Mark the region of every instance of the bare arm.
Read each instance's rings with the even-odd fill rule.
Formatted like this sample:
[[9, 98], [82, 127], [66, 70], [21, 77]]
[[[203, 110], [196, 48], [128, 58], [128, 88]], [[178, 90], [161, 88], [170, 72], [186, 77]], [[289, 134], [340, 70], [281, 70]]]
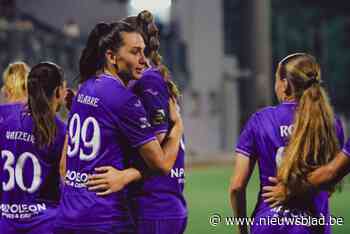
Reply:
[[181, 139], [183, 132], [183, 126], [182, 121], [180, 118], [174, 125], [170, 133], [163, 141], [163, 145], [162, 148], [158, 141], [152, 141], [140, 147], [139, 150], [140, 154], [143, 158], [150, 169], [161, 172], [165, 175], [169, 173], [174, 164], [176, 160], [180, 144]]
[[59, 169], [60, 175], [63, 182], [65, 177], [66, 171], [66, 158], [68, 146], [68, 134], [66, 134], [63, 148], [62, 150], [60, 162]]
[[[346, 175], [349, 173], [350, 167], [350, 158], [343, 153], [344, 152], [339, 152], [333, 160], [327, 164], [315, 170], [309, 174], [307, 179], [310, 185], [312, 186], [311, 189], [326, 189], [329, 185], [337, 183]], [[265, 202], [271, 203], [275, 206], [286, 201], [290, 196], [286, 187], [275, 178], [269, 178], [270, 181], [276, 184], [275, 186], [267, 186], [262, 189], [265, 191], [262, 196], [266, 198]], [[305, 193], [306, 191], [301, 189], [299, 195]], [[298, 196], [298, 194], [294, 195], [292, 196]], [[310, 189], [309, 187], [305, 189]]]
[[[255, 165], [255, 161], [248, 157], [239, 153], [238, 152], [235, 158], [234, 171], [231, 181], [229, 189], [230, 198], [231, 204], [235, 217], [243, 217], [243, 218], [247, 217], [246, 204], [246, 187], [247, 185]], [[238, 230], [240, 234], [248, 234], [248, 227], [246, 223], [243, 225], [238, 226]]]

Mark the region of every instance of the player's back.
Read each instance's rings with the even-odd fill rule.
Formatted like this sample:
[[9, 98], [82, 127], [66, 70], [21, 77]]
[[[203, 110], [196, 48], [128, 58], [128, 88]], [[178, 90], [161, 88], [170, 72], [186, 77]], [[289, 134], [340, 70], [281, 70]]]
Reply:
[[[175, 163], [169, 174], [165, 176], [152, 176], [146, 179], [134, 183], [129, 186], [132, 200], [132, 211], [135, 217], [142, 219], [153, 218], [184, 218], [187, 214], [186, 202], [183, 194], [185, 179], [185, 156], [184, 141], [182, 140]], [[169, 103], [170, 95], [166, 82], [161, 75], [158, 69], [150, 68], [144, 72], [140, 80], [137, 81], [132, 88], [133, 92], [139, 97], [147, 113], [147, 116], [150, 121], [153, 130], [155, 134], [168, 133], [172, 127], [169, 115]], [[147, 164], [136, 151], [133, 156], [135, 165], [142, 170], [147, 170]]]
[[[255, 157], [259, 168], [260, 184], [260, 189], [258, 197], [258, 201], [254, 213], [255, 218], [260, 219], [258, 218], [277, 215], [284, 216], [288, 216], [292, 214], [297, 215], [301, 215], [305, 213], [313, 213], [313, 215], [320, 215], [321, 213], [325, 216], [329, 216], [328, 197], [328, 192], [323, 192], [317, 193], [301, 202], [293, 204], [289, 207], [279, 207], [272, 210], [261, 196], [261, 190], [263, 186], [271, 185], [267, 177], [276, 177], [278, 168], [281, 164], [284, 150], [292, 133], [294, 116], [297, 104], [293, 102], [286, 102], [274, 107], [268, 107], [254, 114], [249, 120], [242, 133], [237, 146], [236, 151], [250, 157]], [[344, 141], [344, 136], [342, 127], [340, 121], [336, 119], [336, 132], [341, 146]], [[262, 226], [258, 226], [261, 232]]]
[[65, 131], [65, 124], [57, 118], [55, 120], [57, 128], [55, 139], [53, 144], [49, 146], [37, 146], [33, 132], [34, 126], [32, 118], [24, 106], [22, 106], [14, 112], [1, 124], [0, 131], [1, 167], [2, 195], [1, 194], [2, 222], [14, 222], [16, 228], [29, 228], [46, 220], [53, 219], [56, 214], [56, 209], [59, 199], [59, 163], [64, 141]]

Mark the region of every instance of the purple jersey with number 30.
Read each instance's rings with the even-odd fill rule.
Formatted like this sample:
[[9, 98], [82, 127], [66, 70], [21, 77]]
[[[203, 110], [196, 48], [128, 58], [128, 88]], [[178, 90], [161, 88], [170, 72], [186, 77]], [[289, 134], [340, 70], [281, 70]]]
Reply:
[[[64, 141], [66, 128], [64, 123], [57, 118], [55, 119], [56, 125], [56, 136], [52, 145], [40, 147], [36, 145], [33, 133], [33, 123], [31, 115], [28, 113], [25, 106], [21, 105], [12, 111], [11, 115], [0, 125], [0, 129], [1, 171], [0, 175], [2, 186], [1, 204], [2, 218], [0, 227], [1, 233], [25, 233], [29, 230], [44, 233], [52, 233], [53, 224], [59, 199], [59, 163]], [[42, 231], [41, 227], [45, 227], [45, 232]]]
[[[297, 104], [290, 102], [286, 102], [274, 107], [268, 107], [252, 115], [241, 134], [236, 148], [236, 152], [240, 153], [257, 161], [259, 167], [260, 177], [260, 190], [258, 198], [258, 202], [254, 211], [255, 223], [252, 227], [252, 233], [271, 233], [278, 230], [282, 233], [297, 233], [296, 230], [301, 233], [315, 233], [315, 229], [321, 227], [310, 227], [287, 225], [283, 227], [279, 226], [265, 225], [259, 225], [261, 218], [268, 217], [290, 217], [290, 215], [302, 216], [312, 210], [313, 217], [322, 215], [329, 218], [328, 192], [320, 192], [310, 199], [309, 202], [302, 204], [295, 209], [284, 209], [281, 207], [271, 209], [268, 204], [264, 202], [261, 196], [261, 188], [272, 184], [268, 181], [268, 177], [275, 177], [279, 166], [281, 165], [284, 149], [292, 132], [294, 115]], [[336, 122], [336, 130], [340, 145], [341, 147], [344, 143], [344, 135], [341, 123], [338, 119]], [[330, 227], [326, 226], [322, 231], [316, 229], [316, 233], [330, 233]]]
[[112, 166], [121, 170], [126, 168], [127, 154], [131, 148], [136, 148], [150, 141], [156, 140], [149, 123], [144, 109], [138, 98], [134, 95], [117, 79], [107, 75], [101, 75], [91, 78], [82, 84], [73, 102], [68, 124], [68, 131], [69, 139], [68, 144], [67, 161], [66, 184], [63, 190], [57, 222], [57, 226], [81, 229], [86, 228], [92, 230], [97, 226], [106, 225], [114, 225], [118, 227], [119, 232], [130, 230], [132, 223], [127, 203], [125, 190], [104, 196], [97, 196], [95, 192], [88, 190], [85, 185], [89, 174], [93, 174], [95, 168], [103, 166]]
[[[134, 216], [139, 219], [156, 219], [185, 218], [187, 214], [186, 202], [183, 194], [185, 179], [185, 167], [184, 169], [185, 154], [184, 143], [182, 139], [176, 162], [168, 176], [152, 176], [136, 183], [131, 185], [130, 188]], [[148, 116], [155, 134], [166, 133], [170, 130], [169, 109], [169, 101], [170, 95], [165, 81], [157, 69], [152, 68], [144, 71], [142, 78], [135, 83], [132, 89], [135, 94], [140, 97]], [[140, 155], [136, 154], [135, 163], [142, 169], [147, 170], [146, 164], [142, 159]]]

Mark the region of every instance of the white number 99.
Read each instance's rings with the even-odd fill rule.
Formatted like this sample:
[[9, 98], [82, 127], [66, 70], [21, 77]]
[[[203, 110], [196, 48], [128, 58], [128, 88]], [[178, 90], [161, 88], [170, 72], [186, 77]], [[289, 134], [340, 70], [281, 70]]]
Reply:
[[[79, 116], [76, 112], [72, 117], [69, 124], [69, 131], [70, 143], [74, 146], [68, 145], [68, 151], [67, 153], [69, 157], [74, 157], [79, 151], [79, 156], [80, 160], [87, 161], [93, 160], [97, 156], [100, 146], [100, 129], [99, 125], [97, 121], [94, 117], [90, 117], [86, 118], [81, 127], [81, 121]], [[80, 140], [82, 140], [83, 146], [91, 149], [91, 153], [84, 152], [84, 149], [80, 148]], [[88, 132], [89, 126], [92, 126], [92, 136], [88, 140]]]

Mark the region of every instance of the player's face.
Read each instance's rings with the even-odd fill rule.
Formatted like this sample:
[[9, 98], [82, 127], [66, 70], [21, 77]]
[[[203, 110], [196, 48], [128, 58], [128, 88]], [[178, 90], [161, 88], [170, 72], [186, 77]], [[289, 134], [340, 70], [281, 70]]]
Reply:
[[118, 72], [123, 72], [129, 74], [131, 77], [131, 79], [140, 79], [144, 70], [146, 65], [146, 61], [144, 53], [145, 46], [144, 41], [142, 37], [139, 33], [133, 32], [131, 33], [123, 32], [122, 35], [124, 45], [119, 49], [117, 56], [117, 62]]

